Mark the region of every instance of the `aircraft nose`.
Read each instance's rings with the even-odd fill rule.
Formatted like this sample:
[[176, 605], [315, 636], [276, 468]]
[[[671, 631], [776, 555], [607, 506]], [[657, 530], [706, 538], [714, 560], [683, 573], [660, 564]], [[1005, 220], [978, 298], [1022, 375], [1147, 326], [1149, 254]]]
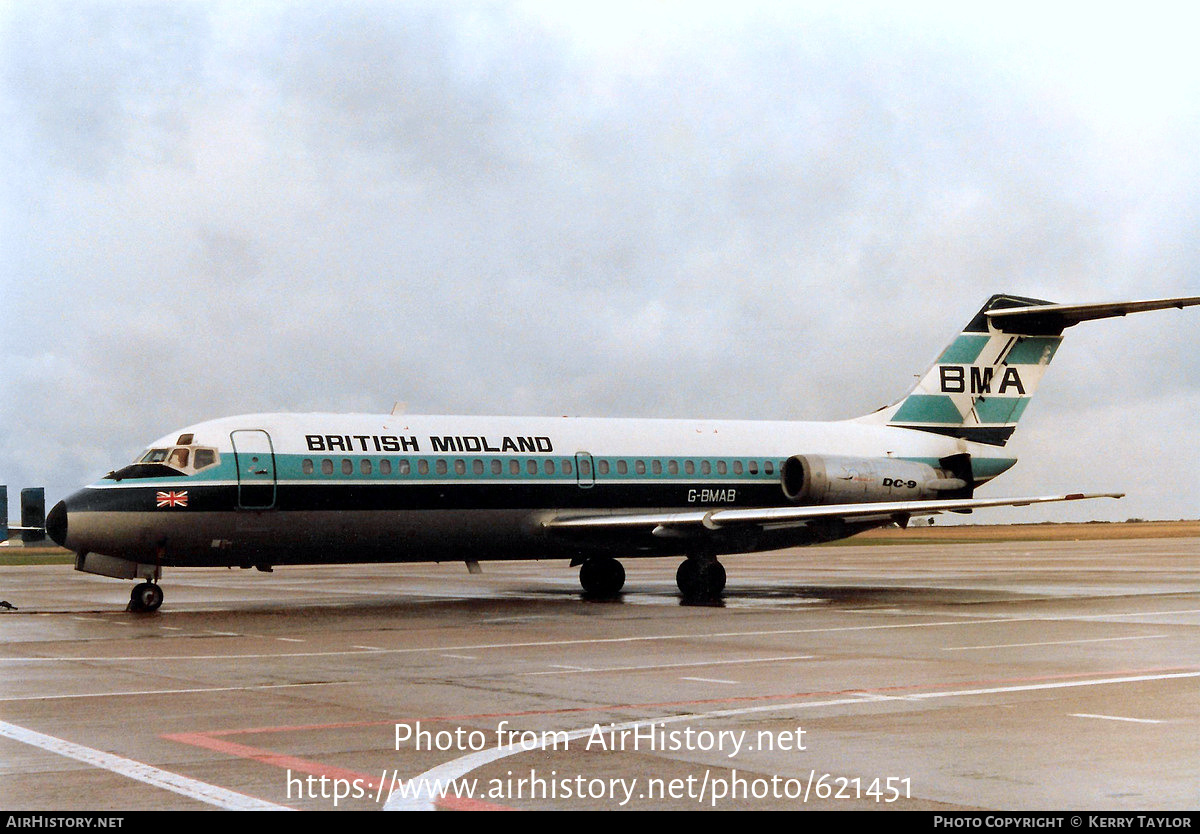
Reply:
[[59, 501], [50, 511], [45, 520], [45, 527], [47, 535], [57, 544], [65, 547], [68, 523], [66, 506], [64, 501]]

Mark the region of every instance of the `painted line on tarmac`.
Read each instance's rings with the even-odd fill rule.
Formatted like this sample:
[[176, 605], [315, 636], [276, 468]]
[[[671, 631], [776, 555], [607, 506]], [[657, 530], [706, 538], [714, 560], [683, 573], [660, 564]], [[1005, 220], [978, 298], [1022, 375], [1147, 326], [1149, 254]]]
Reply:
[[1095, 643], [1153, 639], [1161, 639], [1171, 636], [1164, 634], [1134, 636], [1080, 639], [1075, 640], [1036, 642], [982, 645], [951, 647], [941, 647], [941, 651], [985, 650], [1002, 648], [1035, 647], [1061, 645], [1073, 645]]
[[1097, 719], [1144, 724], [1159, 724], [1168, 723], [1162, 720], [1146, 719], [1098, 714], [1069, 714], [1074, 717]]
[[[305, 780], [292, 776], [293, 772], [379, 791], [380, 796], [386, 782], [393, 781], [388, 787], [389, 795], [395, 786], [396, 773], [393, 769], [390, 779], [385, 770], [381, 778], [344, 768], [294, 756], [278, 753], [215, 737], [217, 733], [196, 732], [167, 734], [160, 736], [164, 739], [240, 758], [259, 762], [288, 770], [288, 782], [296, 780], [303, 786]], [[451, 810], [491, 811], [498, 810], [514, 810], [507, 807], [465, 797], [445, 796], [437, 799], [429, 806]]]
[[157, 663], [169, 661], [226, 660], [320, 657], [340, 657], [356, 654], [410, 654], [436, 652], [476, 651], [480, 650], [621, 644], [684, 640], [708, 640], [730, 638], [883, 631], [889, 630], [951, 627], [960, 628], [968, 625], [1037, 622], [1062, 619], [1037, 616], [998, 619], [960, 620], [808, 628], [646, 635], [619, 637], [509, 642], [381, 649], [368, 651], [347, 649], [307, 652], [171, 655], [73, 656], [33, 657], [2, 657], [0, 663], [81, 661], [86, 662], [120, 662], [149, 661]]
[[[750, 703], [758, 706], [682, 716], [678, 720], [784, 710], [794, 705], [776, 703], [783, 699], [822, 698], [827, 700], [802, 702], [799, 706], [808, 707], [833, 704], [861, 704], [873, 701], [906, 700], [917, 701], [936, 697], [1090, 685], [1107, 681], [1117, 683], [1134, 681], [1200, 677], [1200, 670], [1195, 667], [1169, 667], [1164, 668], [1112, 671], [1104, 679], [1088, 678], [1086, 673], [966, 682], [960, 681], [944, 685], [974, 685], [973, 689], [942, 692], [933, 685], [902, 685], [878, 687], [870, 690], [833, 690], [722, 697], [632, 704], [621, 704], [421, 717], [426, 722], [443, 722], [535, 716], [564, 716], [638, 709], [679, 709], [704, 705]], [[396, 719], [248, 727], [162, 735], [165, 739], [308, 774], [349, 780], [362, 779], [364, 783], [377, 788], [379, 780], [369, 775], [233, 741], [229, 736], [304, 732], [395, 725]], [[461, 810], [495, 810], [499, 806], [448, 796], [434, 801], [437, 807]], [[654, 723], [666, 719], [652, 719], [642, 723]], [[401, 801], [397, 793], [392, 793], [396, 803]]]
[[0, 720], [0, 735], [102, 769], [227, 810], [289, 810], [293, 809], [157, 768], [153, 766], [11, 724]]
[[520, 673], [521, 676], [541, 676], [586, 673], [620, 672], [695, 667], [703, 667], [725, 665], [736, 665], [756, 663], [792, 661], [814, 659], [816, 655], [800, 655], [758, 658], [705, 661], [665, 664], [624, 666], [616, 667], [566, 667], [549, 671], [543, 671]]
[[[950, 682], [943, 684], [903, 684], [854, 689], [795, 691], [779, 693], [633, 703], [612, 703], [587, 706], [444, 715], [406, 716], [408, 720], [446, 723], [501, 718], [561, 716], [616, 711], [685, 708], [709, 705], [741, 703], [764, 703], [805, 698], [855, 697], [864, 700], [900, 700], [917, 696], [909, 694], [935, 690], [942, 686], [1006, 687], [1016, 684], [1076, 681], [1095, 678], [1098, 673], [1110, 678], [1130, 679], [1139, 676], [1151, 676], [1155, 678], [1200, 676], [1200, 668], [1193, 665], [1112, 670], [1104, 673], [1088, 672]], [[204, 730], [202, 735], [211, 738], [230, 736], [317, 731], [394, 725], [398, 719], [330, 722], [315, 724], [295, 724]]]
[[709, 683], [728, 684], [736, 684], [741, 683], [738, 681], [698, 677], [681, 677], [680, 680]]
[[[540, 749], [551, 742], [558, 743], [564, 739], [563, 735], [554, 736], [543, 734], [542, 740], [534, 744], [525, 743], [506, 745], [469, 754], [439, 765], [413, 778], [408, 784], [418, 786], [410, 793], [394, 794], [384, 806], [384, 810], [434, 810], [438, 799], [429, 786], [443, 786], [457, 784], [471, 772], [499, 760]], [[954, 690], [911, 692], [904, 696], [906, 700], [921, 700], [1080, 687], [1089, 687], [1171, 679], [1200, 677], [1200, 671], [1167, 674], [1098, 678], [1088, 680], [1060, 681]], [[613, 725], [604, 729], [604, 733], [629, 731], [651, 726], [737, 717], [750, 714], [846, 705], [863, 705], [861, 697], [846, 697], [827, 700], [753, 706], [699, 713], [646, 718]], [[565, 732], [565, 739], [569, 741], [592, 735], [594, 726]]]
[[132, 696], [142, 696], [239, 691], [256, 691], [304, 687], [327, 686], [354, 685], [362, 682], [356, 681], [331, 681], [284, 684], [269, 684], [232, 687], [210, 687], [107, 692], [72, 694], [0, 697], [0, 702], [13, 702], [37, 700], [54, 700]]

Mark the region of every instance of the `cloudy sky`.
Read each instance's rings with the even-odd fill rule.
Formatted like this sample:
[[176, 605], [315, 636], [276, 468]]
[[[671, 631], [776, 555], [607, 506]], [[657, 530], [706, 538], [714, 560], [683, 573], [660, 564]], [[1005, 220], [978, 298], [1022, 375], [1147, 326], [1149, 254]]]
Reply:
[[[418, 412], [839, 420], [898, 399], [988, 295], [1002, 291], [1067, 302], [1200, 294], [1200, 62], [1193, 48], [1200, 12], [1180, 4], [1005, 4], [999, 17], [970, 4], [673, 3], [9, 2], [0, 7], [0, 484], [47, 486], [50, 501], [127, 461], [152, 438], [205, 418], [262, 410], [388, 411], [396, 400]], [[1125, 501], [989, 515], [1001, 519], [1200, 517], [1194, 471], [1200, 445], [1200, 311], [1170, 311], [1078, 326], [1068, 337], [1012, 443], [1023, 461], [985, 494], [1010, 495], [1092, 489], [1129, 491]]]

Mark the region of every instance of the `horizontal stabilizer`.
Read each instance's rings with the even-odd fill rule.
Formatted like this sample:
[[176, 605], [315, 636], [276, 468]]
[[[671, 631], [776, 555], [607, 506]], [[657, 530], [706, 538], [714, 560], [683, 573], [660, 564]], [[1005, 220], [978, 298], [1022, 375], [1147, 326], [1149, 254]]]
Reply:
[[991, 309], [984, 312], [992, 325], [1002, 332], [1029, 336], [1058, 335], [1066, 328], [1084, 321], [1123, 316], [1132, 313], [1200, 305], [1200, 297], [1179, 297], [1155, 300], [1081, 304], [1049, 304]]

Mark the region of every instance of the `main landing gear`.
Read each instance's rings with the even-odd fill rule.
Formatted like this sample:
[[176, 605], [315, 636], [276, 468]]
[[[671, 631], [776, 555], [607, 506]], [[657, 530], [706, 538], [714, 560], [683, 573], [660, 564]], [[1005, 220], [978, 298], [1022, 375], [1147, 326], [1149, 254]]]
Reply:
[[129, 605], [127, 610], [134, 612], [152, 612], [157, 610], [162, 604], [164, 597], [161, 587], [151, 582], [142, 582], [134, 587], [132, 591]]
[[610, 557], [599, 556], [585, 559], [581, 565], [579, 577], [586, 596], [599, 599], [615, 597], [620, 591], [625, 581], [625, 571], [620, 562]]
[[714, 556], [690, 556], [677, 568], [676, 581], [685, 601], [692, 602], [709, 602], [719, 598], [726, 585], [726, 570]]

